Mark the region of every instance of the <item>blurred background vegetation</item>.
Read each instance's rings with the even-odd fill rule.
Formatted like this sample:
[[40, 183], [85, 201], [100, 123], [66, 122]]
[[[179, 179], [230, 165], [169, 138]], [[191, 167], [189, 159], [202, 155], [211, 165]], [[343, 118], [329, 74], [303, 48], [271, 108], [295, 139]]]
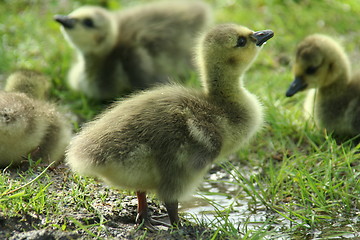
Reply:
[[[217, 22], [235, 22], [256, 30], [265, 29], [273, 29], [276, 35], [265, 48], [266, 53], [262, 54], [250, 72], [260, 72], [259, 67], [264, 69], [263, 75], [272, 76], [271, 81], [259, 81], [260, 91], [265, 90], [275, 96], [282, 97], [286, 87], [291, 80], [290, 65], [296, 44], [306, 35], [317, 32], [323, 33], [333, 36], [341, 41], [355, 63], [359, 61], [359, 44], [360, 40], [359, 27], [360, 3], [356, 0], [321, 0], [315, 1], [303, 0], [207, 0], [213, 6]], [[69, 103], [71, 109], [80, 114], [86, 119], [92, 117], [88, 112], [87, 104], [93, 104], [82, 97], [74, 93], [69, 92], [65, 82], [66, 75], [73, 58], [73, 51], [64, 39], [59, 30], [59, 24], [52, 20], [54, 14], [67, 14], [81, 5], [90, 4], [101, 5], [111, 9], [128, 7], [149, 1], [131, 0], [86, 0], [78, 1], [62, 0], [58, 1], [52, 0], [0, 0], [0, 73], [3, 80], [12, 71], [19, 68], [26, 68], [35, 69], [51, 76], [54, 84], [52, 95], [54, 99]], [[259, 90], [258, 85], [253, 88]]]

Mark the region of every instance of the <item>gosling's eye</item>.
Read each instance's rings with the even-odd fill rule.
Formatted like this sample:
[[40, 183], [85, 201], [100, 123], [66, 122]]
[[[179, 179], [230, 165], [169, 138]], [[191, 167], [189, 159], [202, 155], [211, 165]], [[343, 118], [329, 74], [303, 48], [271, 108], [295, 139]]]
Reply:
[[82, 22], [82, 24], [86, 27], [90, 28], [94, 28], [95, 26], [93, 20], [89, 18], [85, 18]]
[[248, 40], [244, 37], [239, 37], [237, 41], [237, 43], [235, 47], [244, 47], [246, 45], [247, 41]]
[[311, 66], [306, 69], [306, 74], [311, 75], [315, 74], [318, 69], [318, 67]]

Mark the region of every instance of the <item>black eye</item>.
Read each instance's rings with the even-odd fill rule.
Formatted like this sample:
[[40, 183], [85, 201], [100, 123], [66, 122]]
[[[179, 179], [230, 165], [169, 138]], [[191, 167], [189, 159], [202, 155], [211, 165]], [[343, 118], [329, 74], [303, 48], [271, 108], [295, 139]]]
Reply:
[[318, 68], [319, 67], [315, 67], [311, 66], [306, 69], [306, 74], [310, 75], [315, 74]]
[[248, 40], [244, 37], [239, 37], [237, 41], [237, 43], [235, 47], [244, 47], [246, 45], [247, 41]]
[[89, 28], [94, 28], [95, 26], [93, 20], [89, 18], [85, 18], [82, 22], [83, 25]]

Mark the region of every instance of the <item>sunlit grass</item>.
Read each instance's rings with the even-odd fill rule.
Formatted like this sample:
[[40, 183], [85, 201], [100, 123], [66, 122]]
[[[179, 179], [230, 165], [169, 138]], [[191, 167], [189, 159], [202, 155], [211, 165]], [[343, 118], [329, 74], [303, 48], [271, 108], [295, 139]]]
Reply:
[[[254, 226], [250, 214], [245, 221], [235, 223], [229, 220], [229, 215], [235, 206], [220, 206], [208, 196], [208, 200], [215, 208], [214, 218], [204, 221], [194, 216], [198, 224], [208, 226], [214, 230], [212, 239], [246, 239], [283, 238], [305, 239], [310, 232], [317, 231], [323, 232], [322, 237], [331, 237], [342, 236], [346, 233], [359, 236], [360, 226], [355, 220], [360, 208], [360, 180], [359, 147], [349, 142], [341, 144], [336, 142], [330, 134], [316, 128], [312, 122], [304, 119], [302, 112], [302, 104], [305, 94], [301, 93], [290, 99], [285, 98], [284, 94], [292, 79], [291, 64], [296, 45], [306, 35], [317, 32], [328, 34], [341, 41], [354, 64], [358, 63], [360, 52], [358, 44], [360, 40], [360, 3], [356, 0], [337, 1], [333, 0], [308, 1], [304, 0], [250, 0], [238, 1], [208, 0], [212, 5], [218, 22], [236, 22], [247, 26], [255, 30], [272, 29], [276, 36], [266, 44], [254, 65], [245, 76], [245, 86], [260, 98], [266, 110], [266, 123], [263, 129], [249, 146], [235, 154], [240, 161], [222, 165], [232, 176], [231, 184], [236, 185], [239, 190], [238, 196], [229, 196], [235, 200], [249, 195], [249, 206], [255, 214], [260, 205], [270, 217]], [[68, 69], [73, 58], [73, 52], [60, 33], [58, 24], [51, 19], [54, 14], [66, 14], [82, 4], [94, 4], [98, 1], [62, 1], [62, 5], [55, 1], [27, 1], [0, 1], [0, 77], [3, 78], [15, 69], [26, 67], [43, 72], [52, 78], [51, 101], [57, 102], [67, 111], [77, 116], [72, 119], [75, 130], [78, 130], [82, 123], [91, 119], [105, 107], [96, 103], [79, 94], [70, 91], [65, 81]], [[107, 218], [94, 207], [94, 198], [106, 205], [111, 190], [104, 188], [103, 192], [95, 191], [96, 182], [92, 179], [62, 172], [64, 179], [63, 183], [53, 182], [51, 170], [35, 162], [28, 170], [10, 171], [4, 170], [0, 177], [0, 209], [2, 216], [13, 217], [28, 213], [38, 216], [44, 215], [44, 225], [64, 231], [79, 231], [94, 238], [105, 231], [103, 225]], [[54, 223], [52, 215], [61, 215], [68, 205], [72, 211], [92, 213], [89, 222], [80, 220], [69, 213], [59, 222]], [[129, 6], [143, 1], [100, 1], [113, 8]], [[186, 84], [193, 87], [200, 87], [196, 74]], [[148, 233], [144, 232], [142, 239], [146, 239]], [[248, 169], [257, 169], [253, 173]], [[58, 192], [53, 190], [60, 188]]]

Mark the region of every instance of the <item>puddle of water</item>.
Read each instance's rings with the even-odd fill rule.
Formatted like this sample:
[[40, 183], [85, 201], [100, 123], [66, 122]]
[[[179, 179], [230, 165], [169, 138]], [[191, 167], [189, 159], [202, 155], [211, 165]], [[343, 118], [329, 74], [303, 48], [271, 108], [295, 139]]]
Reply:
[[[264, 232], [267, 229], [271, 229], [272, 234], [264, 239], [291, 239], [290, 235], [283, 233], [287, 230], [290, 229], [293, 224], [288, 220], [280, 216], [268, 213], [264, 207], [260, 204], [256, 205], [255, 206], [250, 196], [244, 196], [241, 200], [232, 198], [240, 191], [237, 185], [226, 182], [207, 181], [201, 186], [199, 194], [193, 196], [193, 199], [180, 203], [180, 211], [189, 213], [188, 220], [194, 222], [204, 222], [210, 224], [214, 224], [218, 225], [223, 224], [227, 221], [232, 223], [240, 232], [245, 233], [250, 230], [255, 230], [263, 229]], [[334, 234], [331, 236], [326, 236], [326, 228], [321, 231], [315, 231], [308, 234], [312, 235], [311, 239], [360, 239], [359, 232], [355, 231], [352, 234], [351, 231], [346, 231], [346, 228], [340, 226], [339, 230], [339, 234]], [[330, 227], [329, 231], [334, 232], [334, 228]], [[358, 217], [353, 221], [358, 222], [360, 218]]]
[[[280, 228], [283, 228], [284, 223], [278, 224], [272, 223], [270, 224], [268, 219], [269, 215], [261, 204], [254, 206], [253, 202], [250, 210], [249, 203], [253, 201], [250, 196], [246, 196], [242, 199], [235, 199], [231, 196], [236, 196], [239, 190], [237, 186], [234, 184], [223, 182], [204, 182], [200, 189], [200, 194], [194, 195], [192, 199], [181, 203], [180, 207], [180, 211], [189, 213], [189, 217], [187, 219], [194, 222], [198, 221], [210, 224], [212, 223], [218, 225], [223, 224], [227, 221], [232, 223], [240, 231], [244, 233], [249, 230], [255, 230], [261, 228], [266, 224], [269, 224], [264, 228], [266, 229], [271, 226], [272, 230], [276, 232], [279, 230], [279, 235], [284, 236], [276, 239], [289, 239], [289, 235], [280, 234]], [[256, 211], [251, 210], [255, 207]], [[286, 219], [286, 223], [289, 224], [289, 223]], [[223, 216], [219, 216], [220, 213]]]

